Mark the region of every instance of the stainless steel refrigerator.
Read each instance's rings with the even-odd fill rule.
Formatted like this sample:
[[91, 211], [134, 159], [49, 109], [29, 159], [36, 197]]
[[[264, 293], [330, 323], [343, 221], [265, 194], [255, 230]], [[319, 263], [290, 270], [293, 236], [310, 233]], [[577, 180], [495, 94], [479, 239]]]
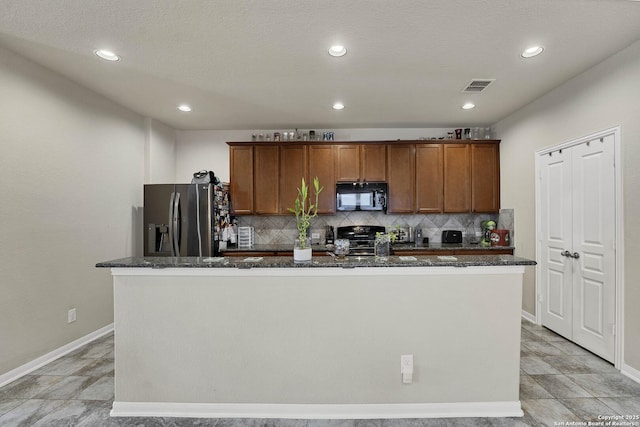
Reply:
[[216, 198], [217, 186], [210, 184], [152, 184], [144, 186], [144, 256], [198, 256], [203, 257], [218, 256], [217, 224], [221, 209], [218, 196]]

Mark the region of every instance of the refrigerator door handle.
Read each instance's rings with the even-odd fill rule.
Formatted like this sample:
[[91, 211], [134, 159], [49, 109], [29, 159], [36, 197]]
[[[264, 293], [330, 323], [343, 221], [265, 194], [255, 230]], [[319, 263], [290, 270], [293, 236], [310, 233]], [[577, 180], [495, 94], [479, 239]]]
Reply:
[[171, 256], [175, 256], [174, 245], [173, 240], [174, 242], [174, 225], [173, 218], [174, 208], [173, 208], [175, 196], [175, 192], [172, 192], [170, 198], [169, 202], [168, 223], [168, 230], [169, 244], [171, 248]]
[[172, 226], [173, 230], [172, 249], [172, 256], [180, 256], [180, 237], [181, 232], [180, 228], [181, 224], [180, 211], [180, 193], [175, 191], [173, 198], [173, 207]]

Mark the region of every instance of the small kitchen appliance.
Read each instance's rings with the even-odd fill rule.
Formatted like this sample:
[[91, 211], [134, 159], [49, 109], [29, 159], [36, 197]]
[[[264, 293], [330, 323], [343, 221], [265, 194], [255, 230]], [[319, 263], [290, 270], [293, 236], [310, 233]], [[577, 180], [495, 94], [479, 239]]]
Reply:
[[325, 244], [330, 245], [334, 244], [334, 228], [335, 227], [327, 225], [325, 231]]
[[339, 211], [382, 211], [386, 213], [388, 185], [384, 182], [366, 182], [362, 183], [336, 183], [336, 209]]
[[459, 230], [444, 230], [442, 231], [442, 235], [441, 242], [444, 244], [461, 244], [462, 242], [462, 232]]

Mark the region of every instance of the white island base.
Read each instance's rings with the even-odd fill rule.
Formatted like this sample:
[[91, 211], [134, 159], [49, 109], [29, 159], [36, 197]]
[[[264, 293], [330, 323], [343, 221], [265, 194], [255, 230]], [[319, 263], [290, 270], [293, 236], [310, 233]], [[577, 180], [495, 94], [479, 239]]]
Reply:
[[[520, 322], [523, 266], [515, 266], [316, 268], [113, 268], [115, 317], [115, 398], [111, 416], [291, 418], [339, 418], [522, 417], [519, 395]], [[412, 383], [404, 385], [400, 371], [400, 355], [413, 355], [414, 367]]]

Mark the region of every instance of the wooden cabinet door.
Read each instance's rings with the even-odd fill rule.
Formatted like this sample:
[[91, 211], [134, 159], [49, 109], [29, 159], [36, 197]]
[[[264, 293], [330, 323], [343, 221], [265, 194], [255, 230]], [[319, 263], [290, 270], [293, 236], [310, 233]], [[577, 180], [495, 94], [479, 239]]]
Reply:
[[360, 181], [373, 182], [377, 181], [382, 182], [387, 181], [386, 166], [386, 144], [375, 144], [371, 145], [361, 145], [360, 148], [361, 163], [360, 176]]
[[279, 214], [279, 188], [278, 184], [279, 176], [279, 147], [276, 145], [256, 145], [254, 148], [254, 212], [257, 214]]
[[387, 164], [388, 186], [389, 190], [387, 211], [390, 213], [414, 213], [415, 171], [415, 146], [411, 144], [389, 144], [387, 147]]
[[335, 159], [336, 163], [335, 168], [335, 177], [336, 181], [357, 182], [360, 177], [360, 152], [359, 145], [335, 145]]
[[229, 150], [230, 154], [230, 195], [231, 213], [235, 215], [245, 215], [253, 213], [253, 180], [254, 176], [253, 163], [253, 146], [230, 146]]
[[312, 186], [313, 177], [318, 177], [320, 184], [324, 188], [319, 197], [319, 202], [318, 213], [323, 214], [331, 214], [335, 213], [336, 201], [335, 168], [334, 145], [309, 145], [308, 150], [308, 176]]
[[415, 153], [416, 161], [415, 171], [416, 201], [415, 205], [417, 213], [441, 213], [443, 210], [443, 144], [417, 144]]
[[500, 191], [499, 148], [498, 144], [471, 144], [471, 184], [472, 212], [485, 213], [495, 213], [499, 211], [500, 205]]
[[470, 212], [471, 204], [470, 162], [469, 155], [470, 150], [468, 144], [446, 144], [444, 147], [444, 212], [449, 213], [455, 213]]
[[288, 145], [280, 147], [280, 177], [279, 181], [280, 187], [279, 199], [280, 206], [278, 211], [282, 214], [291, 214], [287, 208], [293, 208], [298, 194], [297, 190], [301, 185], [301, 180], [304, 176], [305, 181], [311, 185], [307, 172], [307, 147], [304, 145]]

